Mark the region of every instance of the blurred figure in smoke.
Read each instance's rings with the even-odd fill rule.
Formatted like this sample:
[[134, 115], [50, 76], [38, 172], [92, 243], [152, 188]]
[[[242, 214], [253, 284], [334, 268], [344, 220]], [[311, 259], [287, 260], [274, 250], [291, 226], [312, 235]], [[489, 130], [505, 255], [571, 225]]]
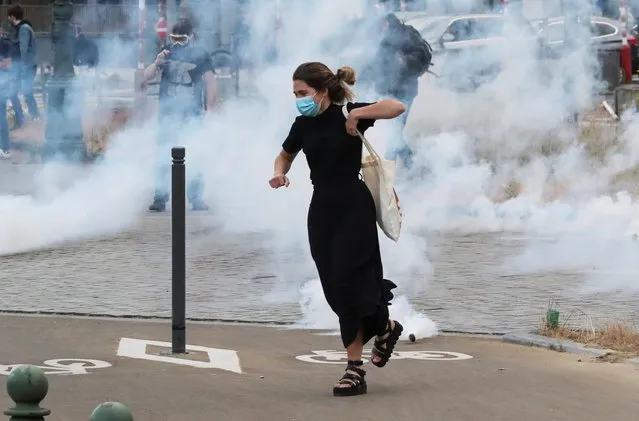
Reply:
[[[403, 328], [400, 323], [390, 319], [388, 308], [393, 297], [394, 282], [384, 279], [377, 228], [375, 204], [369, 189], [359, 177], [363, 145], [358, 135], [374, 125], [376, 119], [394, 119], [404, 112], [405, 106], [397, 100], [387, 99], [374, 103], [352, 103], [353, 94], [348, 85], [355, 84], [355, 73], [351, 67], [340, 68], [335, 75], [325, 64], [313, 62], [300, 65], [293, 74], [293, 88], [300, 117], [296, 118], [274, 164], [274, 176], [268, 181], [272, 188], [288, 187], [289, 181], [286, 175], [298, 153], [303, 150], [306, 156], [314, 189], [308, 214], [308, 231], [311, 254], [315, 263], [327, 302], [339, 318], [341, 338], [347, 353], [348, 362], [346, 372], [333, 389], [334, 396], [351, 396], [364, 394], [367, 390], [362, 360], [363, 346], [375, 336], [371, 362], [378, 367], [386, 366]], [[343, 110], [345, 104], [349, 114], [345, 122]]]
[[[24, 9], [19, 5], [14, 5], [7, 12], [8, 19], [15, 28], [20, 57], [18, 62], [13, 64], [17, 71], [19, 83], [19, 88], [22, 92], [30, 115], [32, 119], [37, 120], [41, 117], [33, 91], [34, 80], [37, 72], [36, 53], [36, 37], [31, 24], [24, 18]], [[21, 105], [13, 103], [16, 116], [16, 123], [21, 124], [24, 120], [23, 111]]]
[[0, 25], [0, 103], [1, 107], [0, 112], [0, 159], [7, 159], [11, 157], [9, 149], [9, 132], [7, 116], [7, 105], [8, 95], [11, 89], [13, 82], [12, 69], [12, 61], [13, 43], [5, 34], [4, 28]]
[[[158, 136], [159, 169], [154, 200], [149, 210], [159, 212], [164, 211], [169, 197], [168, 189], [169, 183], [168, 177], [169, 167], [165, 163], [169, 148], [181, 136], [179, 128], [203, 115], [204, 111], [212, 112], [215, 105], [215, 80], [213, 64], [210, 56], [204, 48], [196, 45], [193, 40], [193, 28], [189, 20], [182, 20], [173, 27], [169, 37], [169, 47], [158, 54], [155, 61], [145, 69], [144, 78], [145, 83], [161, 73], [160, 85], [159, 108], [160, 128]], [[203, 189], [201, 174], [197, 174], [189, 180], [188, 198], [193, 210], [207, 210], [208, 206], [204, 202], [202, 197]]]
[[79, 24], [75, 26], [76, 32], [76, 37], [74, 45], [73, 57], [74, 65], [77, 66], [86, 66], [89, 68], [94, 68], [98, 65], [99, 59], [99, 51], [96, 43], [90, 39], [83, 33], [80, 25]]
[[11, 82], [8, 87], [7, 95], [14, 111], [14, 123], [10, 130], [18, 129], [24, 125], [24, 115], [21, 102], [18, 96], [20, 86], [18, 65], [20, 58], [20, 50], [15, 29], [10, 22], [3, 22], [0, 26], [0, 36], [5, 44], [10, 47], [10, 52], [11, 64], [8, 70], [11, 80]]
[[[418, 80], [428, 69], [431, 63], [432, 51], [427, 43], [415, 29], [402, 23], [395, 14], [391, 13], [385, 15], [381, 22], [382, 30], [382, 36], [377, 53], [371, 63], [364, 69], [379, 96], [395, 98], [402, 102], [409, 111], [418, 92]], [[408, 111], [398, 118], [397, 131], [394, 137], [390, 140], [386, 152], [386, 158], [392, 160], [401, 159], [406, 167], [411, 167], [413, 153], [402, 134], [408, 117]]]

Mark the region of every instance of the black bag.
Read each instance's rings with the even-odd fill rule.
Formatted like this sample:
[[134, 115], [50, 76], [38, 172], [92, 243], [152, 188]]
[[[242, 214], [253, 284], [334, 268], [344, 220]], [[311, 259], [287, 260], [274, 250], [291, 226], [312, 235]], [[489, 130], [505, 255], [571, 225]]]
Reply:
[[429, 44], [413, 26], [402, 23], [405, 42], [403, 52], [407, 59], [408, 72], [412, 75], [420, 77], [427, 72], [432, 64], [432, 48]]

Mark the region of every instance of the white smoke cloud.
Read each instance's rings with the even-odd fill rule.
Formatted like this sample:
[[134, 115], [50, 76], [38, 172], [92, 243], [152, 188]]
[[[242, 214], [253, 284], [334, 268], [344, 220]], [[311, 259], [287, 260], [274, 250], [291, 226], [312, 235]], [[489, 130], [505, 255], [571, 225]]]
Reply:
[[[429, 264], [426, 231], [500, 232], [505, 230], [560, 237], [553, 245], [533, 243], [519, 256], [505, 263], [502, 270], [524, 272], [555, 270], [590, 270], [586, 280], [590, 290], [636, 286], [629, 277], [594, 276], [592, 270], [632, 272], [635, 264], [630, 257], [635, 243], [614, 240], [638, 230], [637, 203], [630, 191], [615, 190], [614, 183], [620, 172], [635, 168], [639, 156], [637, 123], [630, 121], [614, 145], [596, 156], [564, 121], [576, 103], [581, 109], [594, 104], [592, 94], [600, 84], [593, 67], [595, 60], [586, 35], [571, 55], [551, 61], [536, 60], [536, 44], [513, 28], [507, 30], [508, 40], [498, 47], [502, 70], [498, 77], [471, 92], [457, 92], [437, 83], [430, 74], [420, 79], [420, 93], [410, 113], [406, 134], [416, 152], [418, 172], [397, 185], [406, 218], [401, 240], [395, 245], [380, 234], [386, 275], [400, 285], [391, 313], [419, 337], [434, 335], [438, 327], [409, 305], [411, 295], [426, 294], [435, 269]], [[206, 201], [211, 205], [216, 227], [230, 233], [268, 232], [267, 244], [277, 257], [295, 255], [296, 259], [277, 258], [269, 269], [278, 274], [283, 283], [265, 297], [265, 303], [299, 301], [303, 316], [299, 326], [332, 329], [338, 324], [324, 301], [306, 241], [306, 213], [312, 190], [305, 161], [300, 154], [290, 174], [291, 187], [273, 192], [267, 185], [274, 160], [296, 114], [291, 91], [291, 74], [300, 61], [323, 61], [334, 68], [354, 62], [346, 61], [354, 39], [344, 32], [346, 20], [361, 15], [364, 1], [324, 1], [294, 3], [281, 10], [282, 29], [278, 34], [280, 59], [269, 67], [259, 61], [247, 97], [228, 101], [199, 127], [183, 128], [177, 142], [186, 146], [188, 168], [204, 173]], [[0, 254], [9, 254], [124, 231], [138, 223], [152, 197], [155, 148], [155, 121], [141, 127], [124, 130], [111, 141], [104, 160], [88, 168], [72, 169], [55, 164], [44, 165], [35, 181], [36, 193], [33, 197], [0, 196]], [[264, 41], [272, 36], [275, 11], [265, 2], [257, 1], [250, 12], [255, 52], [264, 52]], [[119, 66], [123, 51], [135, 51], [134, 45], [114, 41], [104, 48], [102, 67]], [[369, 140], [382, 152], [392, 131], [390, 122], [381, 122], [369, 131]], [[457, 58], [459, 68], [475, 65], [488, 57], [480, 49]], [[327, 43], [344, 49], [341, 57], [325, 50]], [[566, 72], [573, 76], [572, 89], [566, 91]], [[623, 252], [596, 251], [614, 245]], [[360, 53], [372, 47], [363, 45]]]

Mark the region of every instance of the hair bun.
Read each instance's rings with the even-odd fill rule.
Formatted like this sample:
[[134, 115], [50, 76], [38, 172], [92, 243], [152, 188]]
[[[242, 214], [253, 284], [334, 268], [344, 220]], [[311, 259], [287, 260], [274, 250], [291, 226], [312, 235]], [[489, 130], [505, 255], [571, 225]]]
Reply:
[[347, 84], [348, 85], [354, 85], [356, 81], [356, 74], [353, 68], [349, 66], [340, 67], [337, 71], [336, 76], [339, 81]]

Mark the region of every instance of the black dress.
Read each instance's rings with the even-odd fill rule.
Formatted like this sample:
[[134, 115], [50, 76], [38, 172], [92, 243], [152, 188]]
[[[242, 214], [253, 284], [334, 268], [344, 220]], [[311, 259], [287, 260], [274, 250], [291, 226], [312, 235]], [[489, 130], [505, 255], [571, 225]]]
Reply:
[[[314, 189], [308, 213], [308, 231], [311, 254], [315, 262], [327, 302], [339, 318], [342, 342], [346, 348], [355, 340], [358, 330], [362, 328], [364, 344], [374, 336], [384, 332], [389, 317], [388, 306], [393, 296], [390, 290], [397, 286], [390, 281], [383, 279], [383, 270], [380, 253], [374, 202], [369, 190], [359, 176], [363, 146], [359, 137], [350, 136], [345, 130], [345, 118], [340, 105], [332, 104], [321, 114], [316, 117], [298, 116], [282, 146], [285, 152], [293, 154], [303, 150], [306, 156]], [[375, 124], [373, 120], [360, 120], [358, 127], [362, 133]], [[348, 110], [369, 105], [368, 103], [348, 103]]]

